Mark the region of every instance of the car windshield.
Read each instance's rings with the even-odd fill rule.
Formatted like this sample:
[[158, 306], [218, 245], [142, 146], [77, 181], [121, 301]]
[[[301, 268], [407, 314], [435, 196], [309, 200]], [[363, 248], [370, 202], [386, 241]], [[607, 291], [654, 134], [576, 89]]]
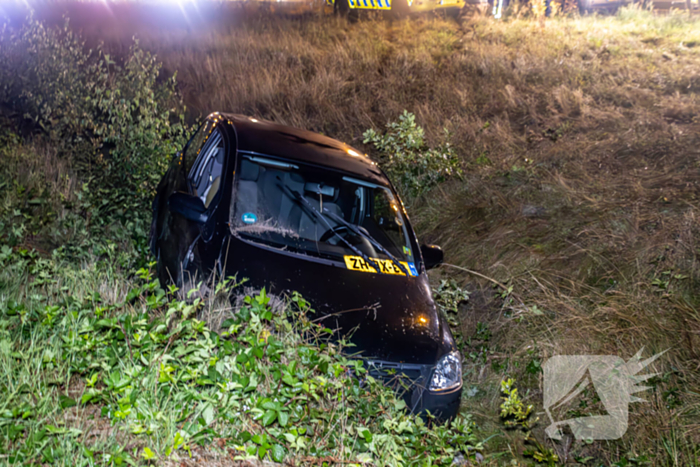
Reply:
[[231, 218], [231, 232], [247, 239], [293, 252], [344, 261], [350, 269], [365, 269], [377, 266], [384, 272], [399, 274], [404, 271], [415, 276], [414, 256], [408, 231], [398, 200], [389, 188], [326, 169], [254, 155], [243, 154], [240, 161]]

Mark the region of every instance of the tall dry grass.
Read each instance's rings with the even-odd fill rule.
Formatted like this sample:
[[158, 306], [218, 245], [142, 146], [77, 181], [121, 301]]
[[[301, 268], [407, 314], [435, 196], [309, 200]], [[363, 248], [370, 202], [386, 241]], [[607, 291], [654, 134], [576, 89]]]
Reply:
[[[443, 245], [448, 262], [474, 269], [513, 287], [518, 300], [504, 304], [489, 284], [446, 268], [435, 273], [459, 278], [474, 291], [471, 304], [462, 311], [462, 332], [469, 337], [480, 322], [493, 331], [486, 363], [476, 359], [467, 366], [467, 386], [474, 385], [478, 395], [465, 398], [464, 408], [482, 416], [482, 429], [497, 432], [498, 382], [506, 373], [516, 376], [527, 401], [541, 405], [541, 376], [525, 368], [554, 354], [615, 354], [628, 359], [644, 346], [644, 356], [669, 349], [650, 369], [660, 374], [645, 397], [650, 402], [631, 406], [630, 428], [623, 440], [588, 444], [579, 441], [547, 442], [567, 462], [590, 455], [604, 463], [646, 455], [652, 465], [699, 465], [700, 409], [700, 228], [698, 224], [700, 185], [700, 21], [681, 14], [661, 16], [629, 8], [612, 17], [576, 17], [548, 19], [543, 26], [525, 17], [498, 22], [479, 16], [456, 21], [427, 17], [398, 21], [369, 19], [351, 23], [314, 11], [298, 17], [235, 14], [205, 15], [200, 19], [145, 26], [115, 13], [111, 21], [75, 23], [91, 41], [104, 40], [115, 56], [126, 50], [135, 31], [144, 47], [157, 53], [167, 73], [176, 72], [192, 116], [219, 110], [238, 112], [315, 130], [360, 147], [364, 129], [381, 127], [405, 109], [415, 113], [433, 143], [442, 139], [445, 127], [463, 160], [467, 176], [437, 188], [416, 204], [411, 215], [422, 240]], [[522, 441], [514, 433], [500, 433], [486, 449], [522, 452]], [[543, 440], [543, 422], [534, 435]]]

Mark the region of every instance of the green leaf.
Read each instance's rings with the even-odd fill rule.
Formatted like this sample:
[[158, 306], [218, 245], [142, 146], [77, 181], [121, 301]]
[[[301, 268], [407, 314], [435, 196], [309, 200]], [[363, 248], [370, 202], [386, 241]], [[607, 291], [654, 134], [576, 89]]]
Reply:
[[278, 414], [278, 419], [279, 423], [282, 427], [286, 427], [288, 422], [289, 417], [289, 413], [285, 411], [279, 411]]
[[59, 404], [61, 408], [62, 409], [66, 409], [77, 405], [77, 402], [73, 399], [69, 397], [64, 395], [60, 395], [59, 398]]
[[291, 375], [287, 373], [285, 373], [282, 379], [283, 382], [289, 386], [294, 386], [297, 382], [298, 384], [298, 380]]
[[152, 460], [156, 459], [156, 455], [150, 448], [146, 447], [145, 446], [141, 454], [141, 456], [146, 460]]
[[214, 420], [215, 418], [214, 407], [210, 403], [206, 405], [206, 406], [202, 413], [202, 418], [204, 419], [205, 425], [205, 426], [209, 426]]
[[284, 449], [281, 445], [277, 444], [275, 444], [271, 449], [271, 456], [272, 460], [276, 462], [281, 463], [284, 461], [285, 454], [285, 450]]
[[278, 404], [274, 402], [270, 401], [267, 401], [262, 404], [262, 408], [268, 410], [275, 410], [278, 408]]
[[262, 422], [263, 426], [268, 426], [270, 425], [276, 420], [277, 416], [277, 412], [273, 410], [267, 410], [264, 414], [262, 418]]
[[361, 437], [362, 436], [363, 436], [366, 442], [369, 443], [372, 441], [372, 435], [370, 431], [366, 429], [365, 429], [360, 432]]

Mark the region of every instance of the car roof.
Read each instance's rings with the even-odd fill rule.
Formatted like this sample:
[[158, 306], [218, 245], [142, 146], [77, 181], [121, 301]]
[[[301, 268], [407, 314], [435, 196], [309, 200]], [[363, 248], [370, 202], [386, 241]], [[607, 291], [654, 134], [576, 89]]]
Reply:
[[275, 156], [304, 163], [322, 166], [343, 171], [382, 185], [388, 185], [388, 181], [377, 165], [368, 156], [346, 144], [331, 138], [310, 131], [236, 114], [216, 113], [209, 116], [213, 120], [225, 118], [235, 129], [239, 151], [256, 153], [268, 156]]

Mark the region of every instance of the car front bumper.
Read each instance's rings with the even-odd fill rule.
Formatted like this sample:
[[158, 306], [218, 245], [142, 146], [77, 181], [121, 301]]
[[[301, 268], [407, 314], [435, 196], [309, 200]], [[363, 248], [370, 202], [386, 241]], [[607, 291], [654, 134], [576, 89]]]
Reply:
[[462, 384], [450, 390], [437, 392], [428, 390], [427, 386], [432, 376], [435, 365], [427, 365], [399, 363], [376, 360], [365, 360], [364, 363], [369, 375], [384, 382], [388, 386], [392, 387], [403, 399], [412, 413], [424, 416], [429, 412], [439, 424], [447, 422], [458, 415], [462, 391]]
[[440, 423], [444, 423], [455, 418], [459, 411], [462, 391], [462, 384], [458, 387], [450, 391], [440, 392], [434, 392], [427, 390], [422, 390], [414, 389], [414, 391], [419, 391], [420, 395], [418, 400], [419, 402], [413, 409], [414, 413], [421, 415], [429, 413], [435, 416], [436, 420]]

